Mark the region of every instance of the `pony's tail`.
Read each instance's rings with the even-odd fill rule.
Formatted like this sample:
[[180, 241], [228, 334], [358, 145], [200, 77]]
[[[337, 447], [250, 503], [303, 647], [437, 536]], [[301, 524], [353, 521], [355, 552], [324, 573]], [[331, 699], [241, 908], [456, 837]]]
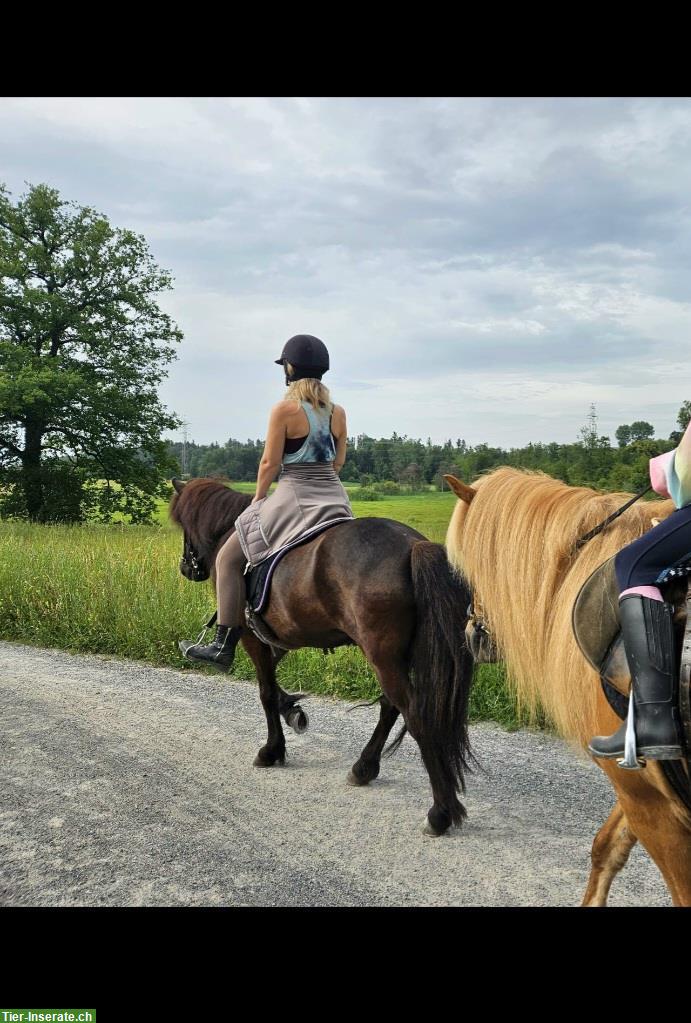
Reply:
[[411, 653], [411, 682], [408, 727], [416, 740], [438, 799], [453, 823], [458, 824], [466, 817], [466, 810], [458, 798], [458, 791], [465, 792], [464, 773], [474, 761], [469, 742], [467, 722], [470, 689], [473, 675], [473, 659], [466, 645], [464, 632], [469, 595], [450, 568], [444, 547], [428, 541], [418, 541], [411, 550], [411, 565], [413, 589], [417, 611], [417, 626]]

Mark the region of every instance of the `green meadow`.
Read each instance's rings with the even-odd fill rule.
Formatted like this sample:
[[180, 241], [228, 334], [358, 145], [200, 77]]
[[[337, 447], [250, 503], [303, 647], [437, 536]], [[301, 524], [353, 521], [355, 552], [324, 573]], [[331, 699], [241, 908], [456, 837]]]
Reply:
[[[183, 535], [168, 522], [167, 505], [161, 502], [158, 526], [107, 525], [45, 526], [0, 521], [0, 639], [78, 652], [120, 656], [191, 671], [211, 671], [190, 665], [178, 652], [177, 641], [182, 638], [196, 638], [215, 605], [210, 583], [194, 584], [184, 579], [178, 570]], [[305, 649], [288, 654], [278, 668], [279, 681], [289, 691], [298, 689], [349, 699], [372, 699], [379, 694], [378, 682], [358, 649], [343, 648], [326, 657], [320, 650]], [[376, 501], [359, 502], [354, 488], [350, 493], [355, 516], [385, 516], [407, 523], [433, 541], [443, 542], [456, 497], [437, 492], [389, 497]], [[495, 720], [510, 728], [521, 724], [513, 699], [507, 691], [501, 666], [482, 666], [476, 670], [471, 707], [472, 720]], [[242, 650], [238, 652], [233, 674], [244, 679], [254, 678], [254, 668]], [[239, 490], [254, 492], [254, 484], [235, 484]], [[229, 684], [225, 676], [213, 673], [220, 685]]]

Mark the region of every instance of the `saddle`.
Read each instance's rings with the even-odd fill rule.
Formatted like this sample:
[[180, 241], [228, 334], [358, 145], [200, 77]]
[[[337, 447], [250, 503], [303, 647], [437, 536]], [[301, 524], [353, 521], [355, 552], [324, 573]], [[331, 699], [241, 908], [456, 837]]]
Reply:
[[[572, 628], [577, 644], [586, 659], [599, 674], [604, 693], [611, 707], [622, 720], [627, 717], [630, 685], [630, 673], [620, 629], [618, 613], [619, 590], [612, 557], [597, 568], [581, 587], [572, 609]], [[675, 608], [674, 620], [675, 642], [679, 664], [679, 711], [687, 754], [687, 760], [659, 761], [660, 765], [675, 791], [691, 811], [691, 789], [688, 784], [691, 773], [691, 659], [691, 577], [687, 572], [688, 556], [667, 572], [663, 581], [658, 584], [666, 601]]]
[[[275, 655], [280, 651], [292, 649], [281, 642], [262, 616], [268, 606], [271, 584], [274, 572], [279, 562], [288, 552], [313, 540], [320, 534], [333, 526], [342, 524], [342, 521], [333, 521], [322, 524], [311, 531], [308, 536], [300, 537], [286, 545], [270, 557], [245, 573], [246, 598], [245, 615], [246, 624], [262, 643], [270, 647]], [[204, 625], [198, 642], [200, 642], [206, 630], [213, 627], [217, 621], [216, 609]], [[334, 653], [334, 647], [324, 647], [323, 654]]]
[[572, 610], [572, 627], [578, 646], [588, 662], [599, 672], [613, 645], [619, 634], [618, 600], [619, 590], [614, 569], [615, 558], [613, 557], [597, 567], [580, 589]]
[[[286, 545], [273, 555], [245, 573], [246, 595], [245, 619], [248, 626], [261, 641], [270, 647], [282, 650], [290, 649], [282, 644], [262, 617], [268, 606], [272, 580], [277, 565], [288, 552], [311, 541], [327, 529], [341, 522], [327, 522], [315, 528], [305, 537], [300, 537]], [[324, 653], [333, 652], [332, 648], [324, 648]]]

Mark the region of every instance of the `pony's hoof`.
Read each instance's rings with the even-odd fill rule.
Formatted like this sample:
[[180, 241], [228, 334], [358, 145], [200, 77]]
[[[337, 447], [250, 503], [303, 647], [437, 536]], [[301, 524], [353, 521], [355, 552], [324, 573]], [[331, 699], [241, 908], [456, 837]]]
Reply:
[[434, 805], [427, 814], [426, 824], [423, 830], [424, 834], [430, 837], [440, 837], [447, 833], [452, 824], [452, 817], [447, 811]]
[[362, 779], [357, 777], [351, 769], [346, 777], [347, 784], [357, 787], [361, 787], [366, 786], [369, 782], [369, 778]]
[[264, 768], [274, 766], [285, 766], [285, 754], [281, 755], [276, 755], [268, 753], [261, 749], [252, 762], [254, 767]]
[[446, 834], [446, 830], [442, 831], [438, 831], [433, 828], [428, 820], [422, 830], [424, 835], [430, 837], [434, 838], [438, 838], [442, 837]]
[[[380, 764], [377, 762], [358, 760], [351, 769], [347, 777], [348, 784], [360, 787], [365, 786], [377, 778], [380, 772]], [[355, 769], [356, 767], [360, 768], [356, 773]]]
[[286, 720], [287, 724], [298, 734], [304, 733], [309, 728], [309, 720], [308, 716], [300, 706], [295, 706], [288, 714]]

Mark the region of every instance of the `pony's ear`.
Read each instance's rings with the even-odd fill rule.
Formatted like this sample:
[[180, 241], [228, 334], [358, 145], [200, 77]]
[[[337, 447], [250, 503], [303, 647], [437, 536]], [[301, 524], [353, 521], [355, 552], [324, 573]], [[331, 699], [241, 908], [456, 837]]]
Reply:
[[477, 491], [470, 486], [465, 484], [454, 476], [445, 474], [443, 477], [459, 498], [467, 504], [470, 504], [472, 500], [476, 495]]
[[177, 493], [180, 494], [185, 486], [184, 482], [176, 478], [172, 478], [171, 482]]

